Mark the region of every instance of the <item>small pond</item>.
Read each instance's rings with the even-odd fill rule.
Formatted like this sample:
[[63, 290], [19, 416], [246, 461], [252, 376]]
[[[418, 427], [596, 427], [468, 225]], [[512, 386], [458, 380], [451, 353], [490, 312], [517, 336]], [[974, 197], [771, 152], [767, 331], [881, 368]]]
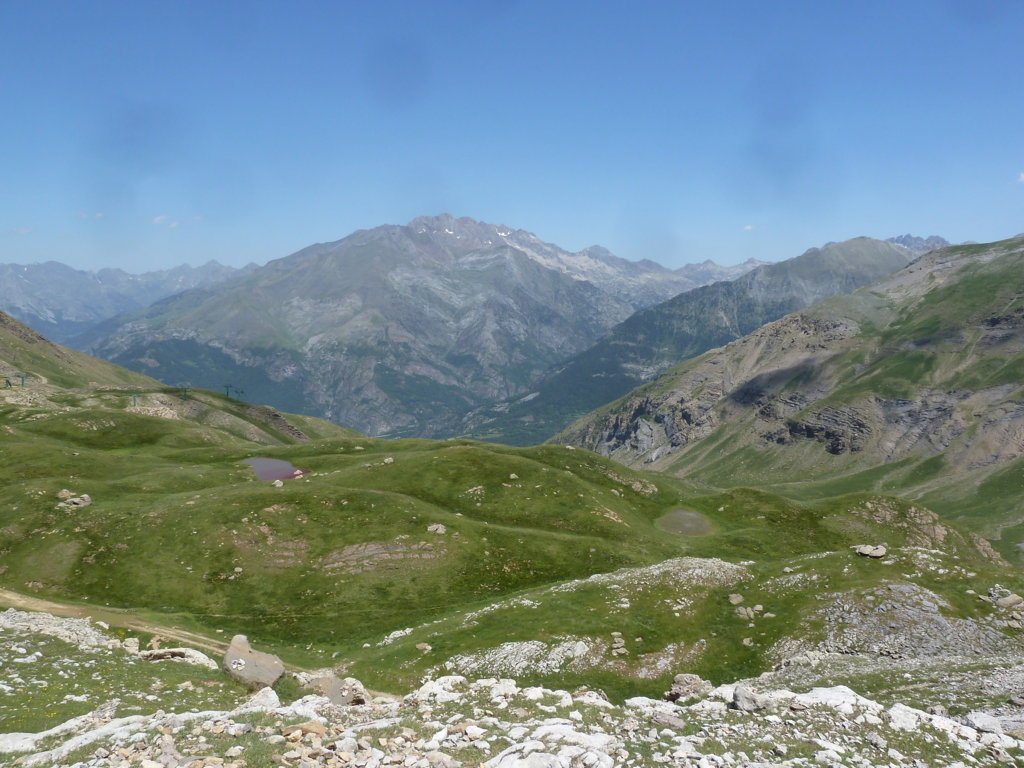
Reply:
[[309, 470], [296, 468], [290, 462], [278, 459], [259, 457], [247, 459], [242, 462], [250, 466], [260, 480], [267, 481], [293, 479], [309, 472]]
[[703, 514], [690, 510], [679, 508], [670, 511], [657, 520], [657, 526], [666, 531], [691, 536], [698, 536], [707, 535], [713, 532], [712, 524]]

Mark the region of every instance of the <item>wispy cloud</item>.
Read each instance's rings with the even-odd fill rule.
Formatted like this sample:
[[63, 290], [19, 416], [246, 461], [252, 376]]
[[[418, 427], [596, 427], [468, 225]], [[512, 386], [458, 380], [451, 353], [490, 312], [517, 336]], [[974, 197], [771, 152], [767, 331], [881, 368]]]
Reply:
[[80, 212], [77, 214], [80, 219], [101, 219], [105, 217], [105, 213], [101, 212], [89, 213], [84, 212]]
[[1023, 172], [1019, 174], [1018, 179], [1017, 178], [1018, 183], [1024, 183], [1024, 172]]
[[3, 234], [10, 235], [28, 235], [34, 231], [33, 227], [28, 226], [26, 227], [21, 227], [9, 230]]
[[196, 216], [183, 222], [168, 215], [160, 215], [153, 218], [151, 222], [156, 225], [163, 225], [170, 229], [174, 229], [182, 226], [189, 221], [200, 221], [202, 217]]
[[751, 231], [755, 229], [754, 225], [750, 224], [748, 224], [743, 226], [743, 230], [746, 231]]

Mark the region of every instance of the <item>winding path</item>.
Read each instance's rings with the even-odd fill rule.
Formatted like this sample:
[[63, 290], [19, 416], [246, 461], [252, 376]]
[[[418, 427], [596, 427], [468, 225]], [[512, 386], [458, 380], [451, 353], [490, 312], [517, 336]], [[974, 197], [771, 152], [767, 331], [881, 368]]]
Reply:
[[18, 593], [0, 588], [0, 606], [49, 613], [56, 616], [76, 618], [87, 618], [97, 621], [102, 621], [110, 625], [158, 635], [165, 639], [177, 641], [222, 656], [230, 643], [210, 638], [200, 634], [145, 620], [130, 611], [102, 606], [92, 606], [59, 603]]

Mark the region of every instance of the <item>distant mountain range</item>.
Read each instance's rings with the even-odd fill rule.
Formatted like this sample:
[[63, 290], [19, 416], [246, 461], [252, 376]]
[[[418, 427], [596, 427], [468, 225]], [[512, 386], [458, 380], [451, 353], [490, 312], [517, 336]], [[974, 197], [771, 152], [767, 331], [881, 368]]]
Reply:
[[464, 435], [513, 444], [540, 443], [586, 412], [620, 396], [677, 363], [736, 338], [823, 297], [854, 290], [904, 265], [913, 255], [947, 241], [904, 235], [885, 242], [863, 238], [828, 245], [775, 265], [753, 259], [727, 268], [708, 261], [672, 270], [651, 261], [628, 262], [597, 246], [570, 253], [525, 231], [445, 214], [356, 232], [340, 241], [314, 245], [262, 267], [230, 268], [217, 263], [133, 275], [114, 269], [85, 272], [57, 263], [0, 266], [0, 308], [51, 338], [167, 382], [231, 389], [247, 399], [329, 419], [374, 435], [436, 437]]
[[696, 288], [631, 315], [586, 350], [548, 370], [529, 394], [471, 412], [464, 423], [463, 432], [481, 439], [525, 445], [543, 441], [581, 415], [619, 397], [672, 366], [753, 331], [764, 324], [825, 297], [848, 292], [875, 281], [905, 265], [913, 254], [903, 246], [863, 237], [808, 250], [798, 257], [774, 264], [764, 264], [731, 281]]
[[119, 269], [102, 269], [97, 271], [77, 270], [54, 260], [30, 265], [0, 264], [0, 309], [59, 343], [67, 343], [75, 336], [92, 328], [96, 323], [124, 312], [143, 308], [164, 297], [192, 288], [210, 286], [251, 270], [255, 265], [239, 269], [211, 261], [199, 267], [184, 265], [169, 269], [132, 275]]
[[541, 372], [591, 345], [606, 331], [638, 310], [707, 281], [733, 278], [759, 265], [755, 260], [730, 268], [707, 262], [673, 271], [649, 261], [628, 262], [597, 246], [573, 253], [544, 242], [529, 232], [447, 215], [417, 218], [405, 226], [388, 225], [359, 231], [337, 242], [314, 245], [219, 285], [187, 291], [140, 311], [105, 322], [75, 342], [86, 351], [169, 382], [188, 381], [198, 386], [220, 387], [227, 383], [244, 389], [247, 398], [299, 412], [316, 414], [375, 435], [446, 436], [456, 432], [464, 413], [483, 404], [526, 392]]
[[934, 235], [924, 238], [908, 234], [895, 237], [888, 238], [887, 242], [894, 243], [905, 247], [917, 253], [922, 253], [952, 244], [944, 238]]
[[995, 540], [1005, 556], [1019, 562], [1024, 530], [1021, 489], [1024, 482], [1024, 236], [991, 244], [950, 246], [925, 253], [900, 271], [852, 294], [830, 298], [767, 325], [742, 338], [671, 369], [622, 398], [583, 417], [556, 439], [588, 448], [627, 464], [661, 470], [711, 487], [759, 486], [804, 499], [866, 490], [907, 495]]

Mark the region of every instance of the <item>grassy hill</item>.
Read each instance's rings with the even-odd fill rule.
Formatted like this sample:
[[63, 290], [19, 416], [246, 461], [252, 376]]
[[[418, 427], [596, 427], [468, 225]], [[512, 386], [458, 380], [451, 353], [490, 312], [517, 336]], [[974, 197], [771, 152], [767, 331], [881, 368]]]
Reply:
[[78, 387], [101, 384], [110, 386], [149, 387], [158, 386], [159, 382], [145, 376], [52, 343], [39, 334], [5, 313], [0, 311], [0, 377], [14, 377], [19, 373], [28, 373], [35, 379], [63, 387]]

